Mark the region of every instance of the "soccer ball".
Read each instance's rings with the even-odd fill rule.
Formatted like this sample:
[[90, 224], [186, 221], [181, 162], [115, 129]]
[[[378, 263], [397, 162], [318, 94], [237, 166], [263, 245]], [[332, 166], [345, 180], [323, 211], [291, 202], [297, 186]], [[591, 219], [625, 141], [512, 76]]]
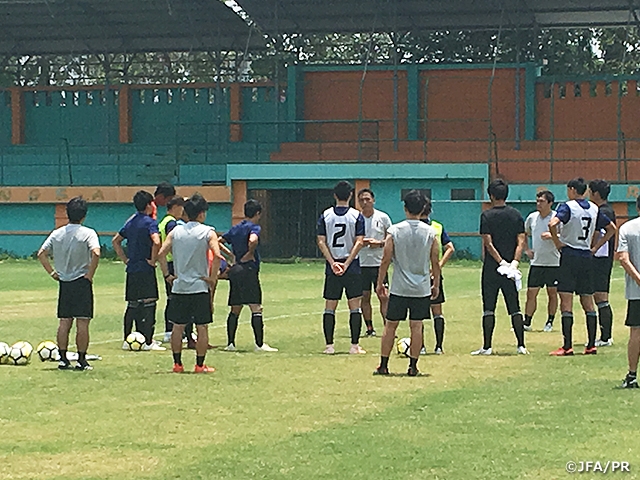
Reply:
[[44, 341], [39, 344], [36, 349], [37, 353], [39, 357], [42, 362], [49, 361], [55, 361], [59, 360], [60, 356], [58, 347], [54, 342], [50, 341]]
[[27, 342], [22, 341], [16, 343], [10, 347], [7, 363], [11, 365], [25, 365], [30, 362], [31, 356], [33, 349], [32, 345]]
[[10, 350], [10, 346], [4, 342], [0, 342], [0, 364], [6, 364]]
[[402, 338], [400, 339], [399, 339], [396, 346], [397, 346], [397, 352], [399, 355], [403, 355], [407, 357], [409, 356], [411, 339], [409, 338]]
[[131, 351], [141, 351], [146, 342], [144, 335], [138, 332], [133, 332], [127, 336], [126, 341]]

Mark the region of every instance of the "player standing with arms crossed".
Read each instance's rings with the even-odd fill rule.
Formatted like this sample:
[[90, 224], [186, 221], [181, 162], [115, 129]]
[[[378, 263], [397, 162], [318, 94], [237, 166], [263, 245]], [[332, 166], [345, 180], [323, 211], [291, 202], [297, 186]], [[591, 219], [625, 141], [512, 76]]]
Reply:
[[350, 354], [363, 354], [367, 352], [359, 346], [362, 318], [361, 308], [362, 288], [361, 270], [358, 254], [363, 246], [365, 231], [365, 221], [362, 214], [348, 205], [353, 193], [353, 188], [348, 181], [340, 181], [334, 188], [334, 198], [337, 205], [322, 212], [317, 225], [317, 244], [326, 261], [324, 289], [325, 309], [323, 316], [323, 328], [326, 346], [323, 353], [331, 355], [335, 353], [334, 341], [335, 321], [335, 312], [344, 289], [346, 295], [350, 312], [349, 320], [351, 340]]

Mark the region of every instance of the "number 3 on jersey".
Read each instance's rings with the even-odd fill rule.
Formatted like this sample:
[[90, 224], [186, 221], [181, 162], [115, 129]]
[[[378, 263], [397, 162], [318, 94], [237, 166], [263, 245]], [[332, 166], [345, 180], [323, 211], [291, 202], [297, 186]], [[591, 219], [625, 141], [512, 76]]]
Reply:
[[338, 248], [343, 247], [346, 245], [343, 243], [339, 243], [339, 239], [345, 236], [346, 232], [346, 227], [347, 227], [346, 223], [336, 223], [335, 226], [337, 230], [334, 232], [332, 240], [332, 247], [336, 247]]
[[584, 232], [584, 236], [582, 236], [578, 237], [578, 239], [583, 241], [588, 239], [590, 228], [591, 227], [592, 219], [591, 217], [582, 217], [581, 219], [582, 225], [582, 229]]

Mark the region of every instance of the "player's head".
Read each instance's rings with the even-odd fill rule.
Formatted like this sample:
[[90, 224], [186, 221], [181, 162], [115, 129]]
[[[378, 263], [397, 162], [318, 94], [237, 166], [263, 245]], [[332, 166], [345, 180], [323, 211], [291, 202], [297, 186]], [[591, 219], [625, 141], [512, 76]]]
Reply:
[[372, 209], [375, 203], [375, 196], [372, 190], [368, 188], [364, 188], [359, 190], [357, 194], [358, 203], [361, 209], [365, 210]]
[[87, 203], [82, 197], [78, 196], [71, 199], [66, 205], [66, 210], [67, 216], [70, 222], [74, 224], [78, 224], [82, 222], [86, 216], [88, 208], [87, 207]]
[[412, 215], [418, 216], [424, 211], [426, 203], [426, 198], [422, 193], [417, 190], [412, 190], [406, 194], [404, 198], [404, 207], [406, 212]]
[[173, 216], [173, 217], [178, 218], [182, 217], [184, 211], [185, 199], [179, 196], [172, 197], [167, 203], [167, 212]]
[[189, 221], [204, 221], [208, 207], [208, 203], [202, 195], [196, 193], [189, 198], [184, 204], [184, 210], [186, 214]]
[[261, 214], [262, 210], [262, 206], [259, 201], [253, 199], [249, 199], [244, 205], [244, 214], [246, 218], [251, 219], [257, 216], [257, 215]]
[[[607, 200], [611, 190], [610, 184], [606, 181], [602, 179], [595, 179], [597, 180], [592, 180], [589, 184], [590, 195], [592, 198], [595, 197], [595, 200], [600, 200], [605, 201]], [[599, 195], [599, 199], [597, 198]]]
[[536, 193], [536, 209], [539, 211], [546, 211], [551, 209], [551, 207], [555, 200], [555, 196], [551, 191], [547, 190], [542, 190]]
[[636, 208], [640, 213], [640, 197], [639, 195], [636, 199]]
[[154, 194], [154, 200], [157, 206], [166, 206], [168, 201], [177, 194], [174, 186], [167, 182], [161, 182], [157, 187]]
[[487, 189], [487, 193], [492, 201], [503, 201], [507, 199], [509, 190], [507, 184], [503, 179], [497, 179], [490, 183]]
[[567, 182], [567, 196], [571, 199], [582, 196], [586, 193], [587, 187], [585, 180], [581, 177], [577, 177]]
[[150, 206], [153, 201], [153, 197], [148, 191], [140, 190], [134, 195], [133, 200], [134, 205], [137, 211], [144, 213]]
[[339, 201], [349, 201], [351, 197], [353, 190], [353, 186], [347, 181], [340, 181], [334, 187], [333, 191], [335, 198]]
[[425, 196], [424, 195], [425, 204], [423, 210], [421, 214], [421, 218], [427, 218], [431, 215], [432, 211], [432, 203], [429, 197]]

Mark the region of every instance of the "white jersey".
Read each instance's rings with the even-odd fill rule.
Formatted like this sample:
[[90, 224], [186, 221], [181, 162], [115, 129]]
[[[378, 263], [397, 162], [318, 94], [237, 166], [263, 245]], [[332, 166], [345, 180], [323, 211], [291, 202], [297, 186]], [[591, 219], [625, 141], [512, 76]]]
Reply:
[[214, 230], [212, 227], [194, 221], [190, 221], [184, 225], [177, 225], [172, 231], [172, 251], [174, 267], [176, 277], [172, 287], [172, 292], [178, 294], [184, 294], [205, 293], [209, 291], [209, 286], [201, 277], [209, 277], [209, 272], [207, 256], [209, 248], [209, 241]]
[[556, 212], [552, 210], [547, 217], [542, 217], [540, 212], [536, 211], [530, 214], [525, 221], [525, 232], [532, 238], [532, 249], [534, 253], [534, 257], [531, 261], [531, 266], [536, 266], [555, 267], [559, 266], [560, 260], [560, 253], [551, 239], [542, 239], [542, 233], [548, 233], [548, 227], [550, 220], [556, 216]]
[[100, 245], [98, 235], [93, 229], [77, 224], [71, 223], [53, 231], [44, 242], [41, 248], [52, 252], [54, 259], [55, 269], [58, 274], [61, 281], [68, 282], [78, 279], [88, 273], [91, 260], [91, 251], [95, 249], [100, 249]]
[[[363, 215], [365, 224], [365, 238], [369, 238], [375, 240], [382, 241], [386, 238], [387, 230], [391, 227], [392, 223], [388, 215], [381, 211], [374, 209], [373, 213], [369, 218]], [[365, 245], [359, 253], [360, 261], [360, 265], [366, 267], [379, 267], [381, 263], [384, 249], [380, 247], [374, 248]]]
[[[350, 254], [358, 235], [364, 235], [364, 221], [360, 212], [354, 208], [348, 207], [331, 207], [324, 211], [320, 220], [324, 222], [324, 233], [326, 237], [326, 242], [332, 257], [337, 260], [346, 259]], [[322, 230], [318, 233], [322, 234]]]
[[567, 223], [564, 223], [559, 233], [559, 238], [562, 243], [572, 248], [579, 250], [590, 250], [593, 236], [596, 229], [596, 225], [598, 217], [598, 208], [593, 202], [588, 202], [588, 208], [584, 208], [575, 200], [569, 200], [565, 205], [570, 209], [570, 217]]
[[[636, 218], [625, 223], [621, 226], [619, 231], [618, 252], [628, 252], [630, 261], [637, 269], [640, 269], [640, 218]], [[640, 300], [640, 287], [631, 276], [625, 273], [625, 296], [627, 300]]]
[[390, 289], [390, 293], [398, 296], [409, 297], [429, 297], [431, 293], [430, 266], [430, 256], [432, 244], [437, 240], [437, 233], [434, 228], [419, 220], [405, 220], [389, 228], [389, 234], [393, 238], [394, 250], [392, 261], [394, 266]]

